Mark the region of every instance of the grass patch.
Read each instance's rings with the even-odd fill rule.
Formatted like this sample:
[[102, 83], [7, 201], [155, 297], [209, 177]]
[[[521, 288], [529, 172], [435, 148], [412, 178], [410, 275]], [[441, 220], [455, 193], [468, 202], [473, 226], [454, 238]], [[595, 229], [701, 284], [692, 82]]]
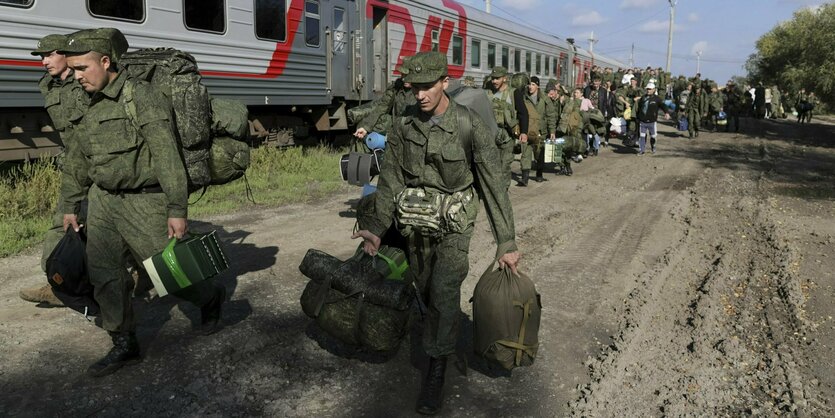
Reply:
[[[246, 177], [257, 205], [275, 206], [307, 202], [333, 193], [340, 190], [348, 190], [349, 186], [341, 180], [338, 161], [342, 153], [325, 147], [296, 147], [287, 149], [265, 148], [252, 149], [251, 162]], [[217, 186], [210, 186], [203, 197], [189, 208], [189, 218], [197, 218], [203, 216], [226, 213], [255, 206], [247, 199], [246, 182], [242, 178], [228, 184]], [[190, 199], [195, 201], [201, 192], [195, 192]]]
[[60, 175], [56, 167], [54, 158], [43, 158], [34, 161], [8, 167], [0, 179], [0, 216], [0, 258], [16, 253], [41, 241], [44, 233], [49, 227], [51, 223], [51, 217], [54, 210], [60, 185]]
[[[298, 147], [282, 150], [264, 147], [252, 150], [250, 167], [247, 171], [247, 179], [257, 206], [274, 206], [308, 202], [351, 187], [341, 180], [338, 163], [341, 152], [324, 147]], [[4, 164], [0, 169], [0, 224], [0, 258], [12, 255], [41, 242], [45, 231], [50, 227], [60, 187], [60, 174], [52, 157], [18, 164]], [[205, 216], [228, 213], [255, 207], [247, 198], [246, 181], [240, 179], [225, 185], [210, 186], [203, 197], [189, 208], [189, 217], [195, 219]], [[200, 192], [191, 195], [191, 201], [196, 200]]]

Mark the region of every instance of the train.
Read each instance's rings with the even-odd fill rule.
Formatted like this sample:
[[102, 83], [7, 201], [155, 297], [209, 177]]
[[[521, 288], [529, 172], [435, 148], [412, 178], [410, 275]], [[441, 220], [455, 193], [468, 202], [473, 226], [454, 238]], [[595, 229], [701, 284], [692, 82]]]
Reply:
[[450, 78], [459, 79], [469, 76], [480, 81], [497, 65], [538, 76], [544, 81], [553, 78], [568, 86], [582, 84], [587, 70], [594, 65], [624, 67], [621, 62], [582, 49], [569, 40], [448, 0], [0, 0], [0, 161], [27, 159], [55, 153], [60, 149], [60, 138], [52, 128], [36, 83], [45, 72], [38, 58], [29, 55], [40, 37], [54, 33], [69, 33], [85, 28], [116, 27], [126, 35], [131, 48], [172, 47], [192, 54], [197, 59], [203, 81], [212, 96], [238, 100], [248, 105], [253, 134], [262, 137], [277, 136], [331, 138], [350, 134], [346, 110], [377, 98], [398, 75], [403, 58], [430, 49], [447, 54]]

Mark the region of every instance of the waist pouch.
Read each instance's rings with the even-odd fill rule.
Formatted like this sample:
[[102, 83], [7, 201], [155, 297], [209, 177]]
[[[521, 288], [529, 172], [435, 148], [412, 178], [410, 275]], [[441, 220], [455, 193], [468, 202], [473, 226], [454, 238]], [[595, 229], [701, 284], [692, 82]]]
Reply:
[[473, 211], [469, 207], [474, 197], [472, 187], [450, 194], [428, 192], [422, 188], [406, 188], [396, 196], [396, 218], [399, 229], [407, 236], [413, 231], [426, 236], [435, 236], [451, 232], [460, 232], [466, 229], [472, 222], [468, 212]]

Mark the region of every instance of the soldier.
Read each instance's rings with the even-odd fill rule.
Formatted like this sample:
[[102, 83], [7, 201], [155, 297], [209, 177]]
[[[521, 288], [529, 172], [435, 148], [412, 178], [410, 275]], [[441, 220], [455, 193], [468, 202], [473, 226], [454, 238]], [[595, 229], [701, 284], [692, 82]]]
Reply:
[[465, 215], [455, 225], [447, 224], [440, 231], [427, 227], [409, 226], [398, 220], [402, 232], [409, 237], [409, 263], [428, 306], [423, 335], [423, 348], [430, 357], [428, 372], [422, 383], [416, 411], [423, 414], [437, 414], [442, 407], [444, 376], [448, 356], [455, 352], [460, 312], [460, 287], [468, 272], [468, 249], [474, 226], [478, 201], [474, 196], [476, 184], [483, 200], [498, 246], [496, 257], [500, 265], [515, 271], [520, 256], [515, 243], [515, 232], [511, 205], [505, 187], [498, 151], [480, 118], [473, 114], [471, 138], [462, 138], [458, 120], [458, 113], [468, 111], [443, 92], [449, 82], [446, 57], [438, 52], [423, 52], [414, 57], [406, 81], [410, 82], [419, 106], [409, 107], [403, 117], [396, 120], [389, 138], [389, 151], [380, 175], [374, 213], [365, 223], [371, 226], [354, 234], [353, 238], [363, 238], [364, 251], [375, 255], [380, 245], [380, 237], [394, 221], [395, 215], [407, 209], [396, 207], [400, 197], [411, 196], [410, 201], [424, 194], [439, 195], [449, 202], [458, 201]]
[[742, 111], [743, 103], [742, 98], [733, 81], [734, 80], [729, 80], [726, 85], [724, 93], [724, 111], [726, 112], [727, 122], [725, 132], [730, 132], [732, 121], [735, 127], [735, 132], [739, 133], [739, 116]]
[[639, 86], [639, 81], [633, 77], [628, 80], [630, 84], [626, 92], [626, 96], [631, 105], [630, 118], [627, 118], [627, 126], [626, 145], [631, 147], [636, 145], [639, 134], [639, 125], [636, 113], [636, 107], [638, 102], [642, 95], [642, 92]]
[[513, 148], [515, 144], [514, 140], [517, 136], [516, 130], [518, 130], [519, 141], [523, 143], [527, 142], [527, 112], [523, 102], [521, 94], [516, 95], [509, 85], [507, 77], [508, 73], [506, 68], [499, 66], [493, 68], [490, 76], [491, 80], [490, 87], [487, 93], [493, 104], [493, 109], [500, 132], [496, 139], [496, 145], [498, 146], [501, 159], [501, 165], [504, 171], [506, 180], [505, 184], [509, 185], [511, 177], [511, 171], [510, 167], [513, 160]]
[[[73, 140], [72, 135], [74, 127], [80, 120], [83, 115], [84, 108], [89, 100], [79, 83], [75, 82], [72, 69], [68, 67], [65, 55], [57, 51], [65, 47], [67, 40], [66, 35], [52, 34], [40, 39], [36, 48], [30, 54], [41, 57], [41, 61], [47, 72], [39, 82], [39, 87], [44, 97], [47, 111], [52, 122], [52, 127], [58, 132], [64, 147], [65, 152], [72, 146]], [[46, 271], [46, 262], [55, 247], [64, 235], [63, 224], [63, 210], [56, 209], [52, 226], [45, 234], [41, 263], [42, 270]], [[55, 296], [50, 285], [45, 285], [21, 290], [19, 296], [24, 300], [36, 303], [43, 303], [53, 306], [63, 306], [62, 302]]]
[[[62, 178], [61, 190], [64, 227], [78, 229], [77, 206], [86, 194], [89, 200], [87, 224], [87, 248], [89, 277], [95, 289], [95, 297], [101, 308], [102, 327], [109, 332], [113, 345], [108, 354], [88, 368], [88, 375], [96, 377], [111, 374], [123, 366], [140, 361], [140, 355], [130, 294], [133, 281], [124, 268], [128, 249], [140, 261], [163, 251], [172, 237], [181, 238], [187, 231], [187, 181], [185, 167], [179, 153], [174, 130], [172, 108], [165, 96], [151, 85], [129, 79], [125, 70], [116, 63], [113, 45], [122, 34], [115, 30], [94, 29], [80, 31], [70, 35], [65, 50], [69, 66], [75, 71], [75, 77], [92, 99], [76, 132], [76, 146], [70, 148]], [[181, 291], [177, 295], [201, 307], [201, 328], [206, 335], [218, 330], [225, 288], [213, 286], [213, 281], [202, 281]], [[128, 100], [134, 101], [135, 113], [127, 111]]]
[[719, 114], [722, 110], [724, 105], [723, 101], [723, 97], [719, 90], [718, 86], [714, 81], [711, 85], [711, 92], [708, 97], [709, 104], [708, 109], [708, 116], [707, 121], [711, 123], [711, 131], [716, 133], [717, 127], [717, 119]]
[[404, 57], [400, 70], [401, 74], [401, 78], [389, 84], [383, 96], [373, 102], [371, 111], [357, 123], [357, 128], [354, 134], [356, 138], [362, 139], [376, 126], [385, 115], [395, 116], [400, 115], [407, 106], [415, 104], [414, 98], [410, 91], [411, 86], [402, 81], [402, 77], [407, 72], [408, 65], [407, 64], [409, 57]]
[[581, 104], [583, 100], [583, 89], [578, 87], [572, 91], [572, 97], [568, 97], [563, 104], [561, 111], [559, 124], [557, 130], [564, 134], [565, 142], [563, 146], [563, 159], [562, 163], [565, 176], [570, 176], [574, 174], [570, 162], [573, 157], [582, 162], [582, 154], [586, 151], [587, 147], [585, 142], [582, 138], [582, 132], [584, 125], [581, 113]]
[[543, 140], [546, 135], [556, 130], [556, 125], [550, 121], [555, 120], [554, 109], [548, 102], [548, 98], [540, 89], [538, 77], [532, 76], [527, 87], [527, 93], [524, 97], [524, 102], [527, 109], [529, 123], [527, 144], [522, 146], [523, 150], [520, 161], [522, 178], [517, 182], [517, 186], [527, 187], [530, 173], [535, 161], [536, 167], [536, 176], [533, 181], [540, 182], [547, 181], [543, 176], [544, 160], [544, 148]]
[[689, 138], [698, 137], [702, 118], [706, 118], [707, 116], [709, 102], [708, 102], [706, 94], [703, 93], [701, 85], [695, 86], [686, 108], [686, 113], [688, 121], [688, 128]]

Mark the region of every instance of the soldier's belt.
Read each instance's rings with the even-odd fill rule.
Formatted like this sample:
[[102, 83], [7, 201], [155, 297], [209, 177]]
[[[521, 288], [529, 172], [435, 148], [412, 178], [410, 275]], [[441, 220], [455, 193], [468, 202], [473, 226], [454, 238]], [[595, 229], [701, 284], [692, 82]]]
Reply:
[[116, 190], [102, 189], [109, 194], [115, 195], [136, 194], [146, 194], [163, 193], [163, 188], [159, 185], [152, 186], [148, 186], [139, 188], [131, 189], [120, 189]]

